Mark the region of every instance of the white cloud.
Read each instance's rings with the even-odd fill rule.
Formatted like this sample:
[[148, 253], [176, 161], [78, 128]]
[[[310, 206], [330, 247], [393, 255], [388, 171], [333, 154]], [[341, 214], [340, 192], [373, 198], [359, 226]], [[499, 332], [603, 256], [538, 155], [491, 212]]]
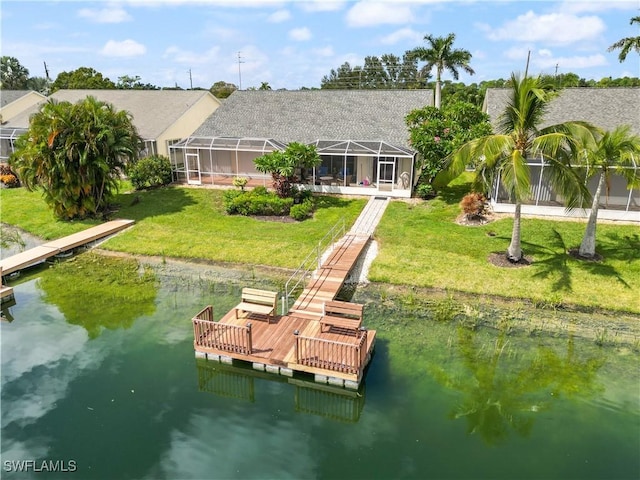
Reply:
[[102, 9], [96, 9], [84, 8], [79, 10], [77, 14], [81, 18], [83, 18], [95, 23], [120, 23], [132, 20], [132, 17], [120, 6], [112, 5], [114, 6], [109, 6]]
[[166, 49], [163, 58], [169, 58], [171, 62], [189, 65], [200, 65], [218, 61], [220, 60], [220, 47], [215, 46], [203, 52], [196, 52], [185, 50], [175, 46], [171, 46]]
[[485, 30], [491, 40], [501, 40], [527, 42], [533, 42], [538, 41], [547, 44], [562, 45], [591, 40], [598, 37], [605, 29], [605, 24], [599, 17], [593, 16], [580, 17], [573, 14], [555, 13], [539, 15], [529, 10], [527, 13], [519, 16], [514, 20], [508, 21], [498, 28], [490, 30], [483, 24], [478, 27]]
[[558, 65], [565, 71], [570, 71], [573, 69], [580, 69], [607, 65], [606, 57], [602, 54], [598, 54], [583, 56], [576, 55], [574, 56], [556, 56], [550, 49], [543, 49], [535, 50], [529, 47], [524, 46], [522, 47], [513, 47], [504, 52], [504, 56], [508, 59], [517, 62], [521, 62], [523, 70], [529, 51], [532, 51], [530, 60], [533, 68], [543, 70], [553, 68]]
[[583, 56], [559, 57], [542, 56], [542, 57], [537, 56], [532, 59], [532, 64], [541, 69], [554, 68], [557, 64], [565, 71], [570, 71], [574, 69], [580, 69], [603, 66], [607, 65], [608, 63], [605, 56], [601, 54], [593, 54], [595, 55]]
[[289, 11], [285, 9], [281, 10], [279, 10], [270, 15], [267, 19], [268, 22], [273, 23], [280, 23], [288, 20], [291, 19], [291, 15]]
[[242, 38], [242, 33], [239, 31], [234, 29], [222, 27], [214, 27], [209, 30], [212, 36], [217, 39], [226, 41], [231, 40], [237, 40]]
[[312, 52], [313, 55], [324, 57], [330, 57], [334, 55], [335, 54], [334, 50], [330, 45], [326, 47], [313, 49]]
[[305, 11], [310, 12], [325, 12], [338, 11], [344, 8], [345, 4], [348, 3], [343, 0], [313, 0], [311, 1], [300, 2], [299, 6]]
[[348, 25], [352, 27], [363, 27], [380, 25], [385, 24], [404, 24], [412, 22], [414, 18], [412, 11], [409, 5], [405, 4], [385, 3], [376, 2], [360, 1], [353, 6], [348, 12], [346, 18]]
[[122, 41], [109, 40], [105, 45], [101, 51], [102, 55], [114, 57], [130, 57], [144, 55], [147, 49], [144, 45], [130, 39]]
[[413, 43], [420, 43], [423, 39], [424, 35], [408, 27], [406, 27], [391, 33], [391, 34], [384, 36], [380, 38], [380, 43], [384, 45], [394, 45], [402, 41], [407, 40]]
[[626, 0], [619, 1], [612, 0], [602, 1], [597, 1], [591, 0], [587, 1], [583, 0], [565, 0], [560, 6], [559, 10], [562, 12], [572, 13], [595, 12], [609, 12], [615, 9], [621, 10], [638, 11], [638, 2]]
[[299, 41], [306, 41], [312, 39], [312, 34], [310, 30], [306, 27], [302, 27], [300, 28], [296, 28], [289, 31], [289, 37], [294, 40]]
[[194, 6], [219, 7], [262, 8], [266, 6], [282, 7], [286, 2], [283, 0], [128, 0], [128, 3], [135, 6], [150, 7], [155, 8], [159, 7], [172, 6], [189, 5]]
[[527, 58], [528, 54], [531, 49], [525, 46], [519, 46], [517, 47], [512, 47], [504, 51], [503, 55], [507, 58], [511, 60], [522, 60]]

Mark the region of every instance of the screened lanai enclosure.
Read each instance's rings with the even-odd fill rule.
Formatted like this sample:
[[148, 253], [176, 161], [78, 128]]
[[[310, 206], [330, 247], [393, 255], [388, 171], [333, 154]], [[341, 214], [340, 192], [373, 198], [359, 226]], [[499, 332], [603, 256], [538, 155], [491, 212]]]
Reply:
[[6, 163], [9, 157], [15, 150], [15, 143], [18, 138], [28, 130], [25, 128], [0, 128], [0, 163]]
[[[15, 151], [17, 139], [29, 130], [25, 128], [0, 128], [0, 163], [7, 163], [10, 155]], [[139, 153], [140, 159], [151, 155], [155, 155], [158, 153], [157, 146], [157, 141], [149, 139], [144, 139], [142, 148]]]
[[[301, 187], [317, 192], [368, 195], [374, 195], [380, 192], [394, 197], [410, 197], [413, 177], [414, 153], [409, 149], [392, 145], [382, 141], [344, 141], [316, 140], [315, 145], [322, 161], [318, 168], [298, 169], [297, 176]], [[190, 137], [169, 147], [174, 181], [198, 185], [231, 185], [235, 177], [247, 177], [249, 186], [271, 186], [271, 176], [260, 172], [255, 168], [254, 159], [261, 155], [286, 148], [286, 144], [273, 139], [217, 137]]]
[[[530, 161], [529, 165], [531, 176], [531, 192], [528, 200], [522, 204], [522, 213], [542, 215], [584, 217], [588, 214], [588, 209], [577, 209], [567, 212], [565, 206], [563, 197], [552, 188], [546, 178], [545, 169], [548, 165], [541, 161]], [[598, 218], [640, 222], [640, 188], [628, 189], [626, 179], [621, 175], [614, 174], [602, 191], [598, 211]], [[494, 183], [491, 196], [493, 210], [500, 213], [513, 212], [515, 206], [507, 191], [503, 187], [499, 176]], [[589, 192], [593, 195], [596, 190], [600, 174], [595, 174], [588, 183]], [[635, 163], [629, 168], [638, 172], [640, 166]]]

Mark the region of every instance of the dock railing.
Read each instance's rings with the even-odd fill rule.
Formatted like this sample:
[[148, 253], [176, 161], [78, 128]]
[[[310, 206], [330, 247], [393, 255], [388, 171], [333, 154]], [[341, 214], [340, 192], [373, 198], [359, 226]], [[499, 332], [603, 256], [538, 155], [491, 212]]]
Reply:
[[322, 255], [329, 246], [335, 243], [336, 239], [344, 236], [346, 231], [346, 225], [343, 217], [327, 232], [313, 249], [308, 254], [288, 280], [285, 285], [282, 300], [282, 315], [287, 314], [289, 307], [289, 299], [292, 294], [302, 283], [306, 281], [313, 271], [321, 267]]
[[194, 348], [201, 347], [248, 355], [252, 354], [252, 343], [251, 322], [244, 326], [239, 326], [221, 323], [213, 321], [213, 307], [209, 305], [192, 318], [194, 333]]
[[294, 344], [296, 363], [310, 367], [340, 372], [350, 374], [359, 374], [366, 362], [367, 350], [367, 330], [361, 330], [355, 343], [350, 343], [334, 341], [323, 339], [300, 336], [294, 332], [295, 340]]

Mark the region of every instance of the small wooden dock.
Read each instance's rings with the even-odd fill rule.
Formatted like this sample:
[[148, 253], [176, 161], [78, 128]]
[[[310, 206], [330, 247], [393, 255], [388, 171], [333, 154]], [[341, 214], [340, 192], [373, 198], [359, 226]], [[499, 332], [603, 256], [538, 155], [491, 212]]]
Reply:
[[42, 262], [49, 258], [62, 253], [69, 252], [76, 248], [90, 243], [116, 233], [129, 227], [135, 223], [133, 220], [114, 220], [95, 226], [74, 234], [66, 236], [61, 238], [30, 249], [7, 258], [0, 261], [0, 270], [5, 276]]
[[[30, 249], [7, 258], [0, 261], [0, 278], [3, 280], [5, 275], [10, 275], [24, 269], [41, 263], [51, 257], [73, 251], [73, 249], [80, 247], [118, 232], [129, 227], [135, 223], [133, 220], [114, 220], [102, 224], [61, 238]], [[4, 303], [14, 299], [13, 288], [0, 281], [0, 302]]]
[[313, 374], [316, 382], [357, 389], [362, 379], [364, 370], [370, 359], [375, 342], [375, 331], [362, 328], [357, 330], [336, 328], [322, 329], [320, 322], [323, 316], [324, 302], [334, 300], [369, 241], [369, 235], [346, 235], [335, 247], [287, 313], [268, 322], [264, 316], [250, 313], [239, 317], [235, 309], [228, 312], [218, 322], [214, 321], [213, 307], [207, 306], [192, 319], [194, 330], [194, 348], [197, 356], [229, 363], [234, 359], [253, 363], [254, 368], [291, 377], [296, 372]]

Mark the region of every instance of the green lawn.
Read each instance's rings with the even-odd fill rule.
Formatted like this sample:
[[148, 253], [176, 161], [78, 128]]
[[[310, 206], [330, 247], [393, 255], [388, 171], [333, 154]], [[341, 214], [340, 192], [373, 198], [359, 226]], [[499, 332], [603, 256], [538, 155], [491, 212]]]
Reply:
[[[247, 217], [226, 215], [223, 208], [221, 190], [200, 188], [171, 187], [148, 191], [119, 194], [115, 201], [121, 207], [114, 217], [132, 219], [137, 222], [133, 228], [105, 242], [102, 248], [136, 254], [166, 256], [170, 257], [296, 268], [332, 226], [344, 217], [348, 228], [355, 220], [367, 201], [360, 199], [349, 200], [325, 196], [317, 197], [318, 208], [313, 219], [292, 223], [262, 221]], [[46, 239], [57, 238], [77, 231], [100, 222], [67, 223], [54, 220], [48, 208], [37, 193], [27, 192], [23, 189], [1, 189], [2, 222], [17, 225], [31, 233]]]
[[605, 257], [601, 263], [579, 261], [568, 255], [566, 250], [579, 245], [585, 228], [585, 222], [544, 220], [524, 218], [522, 224], [522, 245], [525, 255], [533, 257], [532, 265], [522, 268], [500, 268], [486, 261], [491, 252], [506, 252], [511, 236], [512, 218], [505, 218], [481, 227], [461, 226], [453, 222], [460, 212], [458, 201], [466, 186], [450, 190], [441, 197], [414, 206], [400, 201], [390, 204], [376, 232], [381, 249], [369, 273], [370, 280], [380, 282], [527, 299], [537, 304], [553, 306], [576, 305], [626, 311], [640, 312], [640, 229], [634, 225], [599, 224], [597, 232], [597, 251]]
[[[498, 268], [486, 261], [491, 252], [505, 252], [510, 239], [512, 220], [507, 218], [479, 227], [458, 226], [454, 221], [459, 212], [458, 201], [469, 186], [463, 185], [452, 188], [436, 199], [414, 205], [400, 201], [391, 202], [376, 232], [381, 249], [368, 275], [372, 281], [533, 300], [536, 304], [553, 306], [574, 305], [640, 313], [640, 229], [635, 225], [598, 225], [597, 251], [605, 257], [602, 263], [578, 261], [567, 255], [567, 249], [579, 245], [584, 229], [584, 222], [523, 219], [522, 229], [523, 249], [526, 255], [533, 257], [533, 264], [523, 268]], [[115, 216], [137, 220], [134, 228], [107, 241], [103, 248], [138, 254], [296, 268], [328, 230], [342, 218], [351, 226], [367, 200], [318, 196], [319, 207], [313, 219], [297, 223], [266, 222], [244, 217], [226, 215], [222, 208], [222, 191], [202, 188], [171, 187], [145, 192], [120, 194], [116, 200], [121, 207]], [[84, 229], [98, 221], [68, 222], [56, 221], [38, 194], [20, 189], [0, 189], [1, 220], [46, 239], [53, 239]]]

